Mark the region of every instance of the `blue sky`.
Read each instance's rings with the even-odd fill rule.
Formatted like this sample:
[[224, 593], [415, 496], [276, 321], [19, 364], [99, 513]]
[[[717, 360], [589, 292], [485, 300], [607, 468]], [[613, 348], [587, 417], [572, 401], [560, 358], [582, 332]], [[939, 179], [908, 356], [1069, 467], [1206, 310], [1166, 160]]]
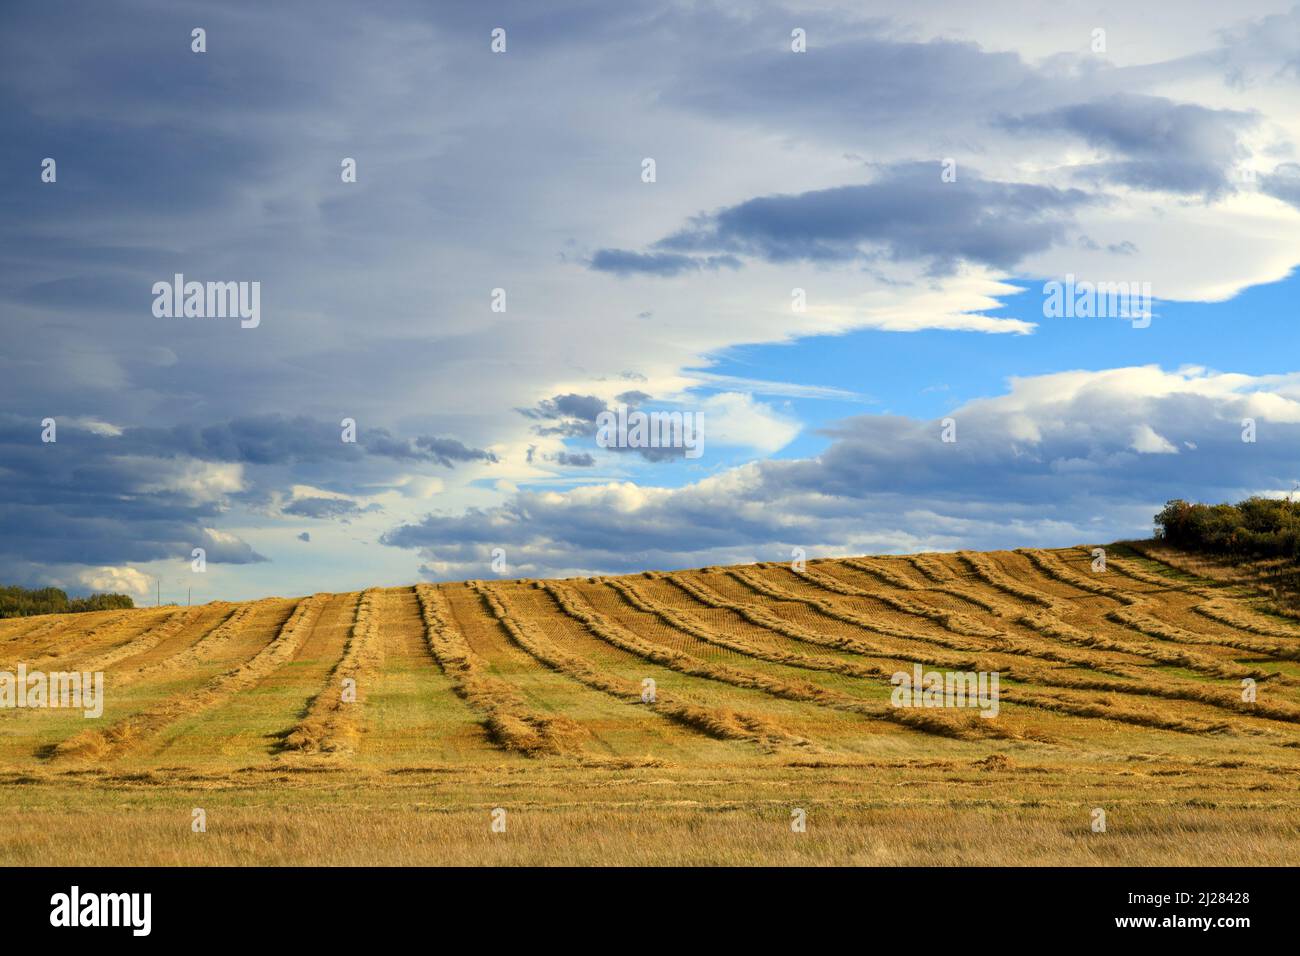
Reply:
[[895, 413], [922, 419], [940, 419], [968, 400], [999, 392], [1010, 377], [1045, 374], [1065, 369], [1157, 364], [1170, 368], [1187, 365], [1259, 375], [1281, 375], [1295, 370], [1295, 308], [1300, 299], [1300, 277], [1292, 275], [1281, 281], [1248, 288], [1227, 303], [1161, 302], [1149, 329], [1135, 329], [1123, 321], [1107, 322], [1080, 318], [1043, 320], [1041, 283], [1004, 299], [1000, 314], [1040, 323], [1032, 335], [1012, 338], [965, 335], [933, 330], [902, 334], [870, 330], [804, 338], [792, 344], [740, 346], [721, 352], [707, 370], [713, 374], [778, 382], [786, 380], [859, 394], [859, 398], [785, 398], [778, 389], [766, 397], [786, 402], [806, 430], [777, 454], [783, 458], [817, 454], [828, 442], [816, 429], [838, 419], [873, 412]]
[[[1164, 500], [1288, 493], [1300, 479], [1300, 370], [1292, 332], [1300, 261], [1300, 7], [1284, 2], [1053, 5], [1030, 17], [1019, 2], [709, 3], [263, 4], [135, 1], [6, 6], [0, 13], [0, 324], [0, 581], [131, 592], [208, 600], [487, 576], [498, 548], [511, 575], [566, 575], [855, 553], [1078, 544], [1142, 535]], [[1150, 285], [1153, 317], [1145, 329], [1118, 318], [1050, 317], [1045, 285], [1065, 278]], [[705, 450], [601, 447], [596, 416], [619, 406], [700, 416]], [[157, 315], [152, 288], [179, 273], [191, 281], [259, 284], [260, 321]], [[941, 440], [942, 418], [954, 419], [956, 442]]]

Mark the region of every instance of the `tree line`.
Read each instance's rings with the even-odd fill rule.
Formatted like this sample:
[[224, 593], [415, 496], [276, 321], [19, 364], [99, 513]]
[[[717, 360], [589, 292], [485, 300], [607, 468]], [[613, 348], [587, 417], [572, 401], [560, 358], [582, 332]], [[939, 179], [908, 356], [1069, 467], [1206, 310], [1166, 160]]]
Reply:
[[98, 593], [80, 598], [69, 598], [65, 591], [52, 587], [29, 589], [16, 586], [0, 586], [0, 618], [5, 618], [54, 613], [71, 613], [130, 608], [135, 607], [132, 598], [124, 594], [112, 593]]
[[1280, 557], [1294, 560], [1300, 557], [1300, 503], [1286, 498], [1279, 499], [1252, 497], [1235, 504], [1195, 504], [1179, 499], [1171, 500], [1155, 517], [1156, 537], [1178, 548], [1245, 557]]

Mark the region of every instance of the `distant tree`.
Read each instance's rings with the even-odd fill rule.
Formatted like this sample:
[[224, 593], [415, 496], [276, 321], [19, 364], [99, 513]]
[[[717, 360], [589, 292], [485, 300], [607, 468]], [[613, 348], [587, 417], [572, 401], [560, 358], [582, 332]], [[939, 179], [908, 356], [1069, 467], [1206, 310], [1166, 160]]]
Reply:
[[36, 589], [28, 589], [16, 586], [0, 586], [0, 618], [5, 618], [55, 613], [73, 613], [102, 610], [134, 608], [133, 598], [123, 594], [109, 593], [96, 593], [83, 598], [69, 599], [65, 591], [51, 587]]
[[1172, 500], [1155, 516], [1156, 536], [1174, 546], [1186, 549], [1246, 557], [1280, 557], [1292, 560], [1300, 559], [1300, 503], [1287, 499], [1252, 497], [1236, 504], [1193, 504], [1181, 499]]

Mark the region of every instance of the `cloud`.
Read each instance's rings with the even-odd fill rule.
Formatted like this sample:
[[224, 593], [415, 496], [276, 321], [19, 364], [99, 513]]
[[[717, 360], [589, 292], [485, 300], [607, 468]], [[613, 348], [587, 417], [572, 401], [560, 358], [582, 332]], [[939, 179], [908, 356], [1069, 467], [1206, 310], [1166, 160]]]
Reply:
[[206, 560], [210, 562], [238, 565], [265, 562], [269, 559], [258, 553], [247, 543], [234, 534], [213, 528], [203, 528], [199, 543], [205, 550]]
[[458, 462], [494, 462], [497, 456], [454, 440], [423, 436], [398, 440], [386, 428], [360, 429], [356, 446], [340, 441], [340, 430], [329, 423], [306, 417], [263, 416], [207, 425], [145, 426], [122, 427], [83, 417], [59, 417], [56, 442], [41, 442], [39, 424], [13, 416], [0, 417], [0, 477], [6, 494], [0, 506], [0, 576], [38, 582], [43, 570], [65, 565], [116, 566], [189, 557], [193, 547], [205, 547], [209, 563], [248, 565], [269, 560], [243, 540], [217, 526], [235, 503], [277, 514], [272, 505], [283, 487], [308, 487], [279, 512], [287, 516], [346, 520], [382, 510], [377, 502], [365, 506], [335, 490], [311, 490], [322, 481], [372, 494], [389, 489], [419, 495], [437, 487], [436, 479], [397, 471], [413, 461], [448, 468]]
[[801, 56], [774, 56], [771, 47], [740, 27], [726, 42], [713, 41], [709, 58], [694, 68], [686, 65], [667, 89], [667, 99], [718, 118], [773, 122], [788, 130], [792, 126], [809, 135], [836, 141], [878, 137], [878, 131], [891, 130], [913, 140], [933, 134], [934, 128], [959, 126], [986, 112], [991, 103], [1040, 99], [1054, 90], [1052, 77], [1031, 67], [1014, 51], [986, 51], [978, 43], [938, 38], [922, 41], [899, 37], [900, 25], [883, 18], [852, 24], [828, 22], [810, 30], [810, 52]]
[[351, 499], [339, 497], [305, 497], [297, 499], [282, 509], [283, 514], [319, 519], [345, 518], [361, 514], [365, 510], [379, 510], [377, 505], [371, 505], [364, 509]]
[[642, 253], [619, 249], [600, 249], [591, 258], [590, 265], [592, 269], [624, 276], [635, 274], [645, 274], [663, 277], [673, 277], [684, 273], [725, 268], [737, 269], [741, 267], [741, 261], [732, 255], [723, 255], [696, 257], [675, 253]]
[[[763, 453], [772, 453], [787, 445], [801, 430], [798, 422], [777, 412], [748, 393], [730, 391], [704, 396], [687, 395], [670, 404], [676, 409], [694, 414], [694, 426], [708, 443], [743, 448]], [[616, 413], [620, 405], [631, 410], [654, 400], [652, 395], [635, 389], [618, 394], [613, 405], [594, 395], [562, 394], [541, 401], [534, 407], [517, 410], [527, 418], [557, 423], [533, 427], [534, 432], [542, 436], [595, 441], [598, 430], [597, 419], [604, 412]], [[650, 462], [664, 462], [685, 459], [687, 449], [676, 447], [635, 447], [619, 442], [603, 450], [613, 453], [633, 453]], [[549, 457], [558, 464], [591, 468], [597, 461], [591, 453], [565, 451]]]
[[1260, 177], [1259, 185], [1262, 192], [1288, 203], [1300, 210], [1300, 164], [1294, 163], [1284, 163], [1277, 166], [1272, 173]]
[[[987, 181], [967, 167], [955, 182], [942, 182], [938, 163], [909, 163], [881, 167], [874, 182], [786, 195], [762, 196], [694, 218], [689, 225], [654, 244], [674, 255], [720, 252], [778, 263], [801, 261], [845, 264], [883, 257], [896, 261], [922, 261], [938, 274], [950, 273], [963, 261], [1009, 270], [1030, 254], [1044, 251], [1062, 239], [1076, 209], [1093, 201], [1083, 191], [1028, 184]], [[625, 260], [624, 269], [635, 269], [635, 260]], [[664, 274], [653, 266], [642, 272]]]
[[243, 462], [263, 465], [326, 461], [354, 461], [365, 455], [408, 461], [431, 461], [449, 468], [458, 462], [497, 461], [490, 451], [469, 447], [455, 439], [419, 435], [413, 439], [397, 438], [387, 428], [357, 424], [355, 442], [343, 441], [343, 428], [330, 422], [303, 416], [262, 415], [203, 426], [184, 424], [164, 429], [144, 427], [123, 429], [118, 447], [124, 451], [135, 447], [155, 453], [183, 454], [200, 459]]
[[151, 591], [152, 581], [148, 576], [131, 567], [102, 566], [84, 571], [77, 575], [78, 582], [87, 589], [94, 592], [123, 593], [131, 595], [146, 595]]
[[1045, 133], [1067, 131], [1114, 158], [1083, 166], [1078, 172], [1100, 179], [1136, 188], [1198, 195], [1211, 200], [1232, 189], [1230, 174], [1233, 166], [1249, 155], [1239, 138], [1259, 121], [1257, 116], [1238, 110], [1207, 108], [1193, 103], [1178, 103], [1160, 96], [1119, 93], [1107, 97], [1004, 120], [1004, 125], [1011, 130]]
[[[1151, 517], [1168, 498], [1223, 499], [1290, 486], [1300, 472], [1300, 375], [1258, 376], [1144, 366], [1100, 371], [1078, 371], [1012, 379], [1006, 393], [965, 403], [950, 413], [956, 422], [957, 442], [942, 442], [939, 422], [874, 414], [849, 419], [828, 430], [833, 444], [817, 458], [756, 461], [679, 488], [644, 487], [623, 481], [558, 492], [521, 491], [498, 507], [437, 514], [390, 530], [383, 543], [416, 550], [435, 574], [451, 577], [482, 574], [492, 547], [506, 547], [517, 574], [597, 573], [751, 560], [783, 560], [794, 545], [815, 554], [1092, 543], [1149, 534]], [[1260, 438], [1254, 444], [1241, 441], [1241, 419], [1257, 418]]]
[[425, 452], [425, 457], [445, 467], [451, 468], [458, 462], [479, 462], [495, 463], [499, 460], [493, 452], [482, 449], [470, 448], [460, 441], [455, 439], [426, 436], [419, 436], [414, 441], [415, 446]]
[[[383, 525], [417, 526], [435, 503], [445, 516], [509, 506], [531, 481], [575, 482], [583, 455], [635, 478], [654, 463], [593, 448], [590, 412], [536, 406], [539, 395], [701, 406], [714, 387], [771, 396], [741, 380], [698, 386], [693, 373], [752, 343], [791, 343], [790, 356], [760, 376], [869, 390], [882, 408], [913, 410], [908, 389], [871, 365], [901, 362], [909, 346], [882, 333], [858, 377], [810, 376], [799, 339], [858, 330], [925, 331], [940, 356], [972, 332], [1032, 332], [1033, 322], [1002, 317], [1034, 280], [1064, 276], [1149, 280], [1161, 300], [1219, 300], [1288, 274], [1300, 259], [1287, 163], [1294, 160], [1297, 13], [1260, 19], [1242, 8], [1110, 12], [1113, 54], [1087, 55], [1088, 23], [1023, 15], [1022, 6], [828, 5], [752, 10], [723, 5], [506, 4], [510, 56], [446, 38], [482, 36], [482, 14], [461, 5], [368, 5], [343, 18], [313, 16], [301, 0], [211, 11], [212, 53], [196, 57], [159, 0], [129, 6], [9, 4], [0, 34], [0, 161], [18, 173], [0, 181], [0, 527], [0, 574], [11, 579], [185, 559], [207, 529], [238, 528], [265, 551], [308, 520], [279, 510], [305, 496], [382, 502], [383, 512], [352, 517], [355, 535], [322, 535], [290, 565], [232, 564], [211, 580], [225, 595], [283, 593], [298, 579], [350, 589], [413, 571], [415, 557], [390, 550], [390, 565], [357, 564], [354, 549]], [[888, 513], [872, 498], [828, 519], [825, 540], [875, 522], [872, 541], [888, 546], [1012, 533], [1015, 520], [908, 510], [903, 490]], [[150, 286], [181, 271], [192, 278], [262, 282], [261, 326], [152, 317]], [[1180, 142], [1192, 147], [1168, 188], [1208, 189], [1236, 148], [1283, 166], [1261, 180], [1261, 193], [1225, 190], [1212, 206], [1175, 191], [1129, 195]], [[704, 404], [711, 449], [719, 433], [767, 452], [793, 431], [791, 412]], [[1001, 370], [1106, 360], [1048, 348], [1053, 330], [1001, 342], [1026, 365], [973, 362], [953, 393], [994, 392]], [[1180, 454], [1137, 455], [1130, 425], [1104, 436], [1120, 467], [1202, 461], [1205, 438], [1153, 418], [1148, 424]], [[817, 508], [839, 501], [791, 484], [788, 504], [758, 484], [755, 529], [779, 518], [803, 536], [818, 532]], [[1154, 97], [1151, 152], [1109, 117], [1066, 112], [1118, 94]], [[716, 554], [748, 554], [781, 529], [733, 535], [724, 499]], [[1160, 339], [1166, 362], [1219, 360], [1210, 339]], [[1259, 341], [1285, 341], [1282, 314], [1251, 314]], [[759, 463], [735, 479], [773, 482], [796, 466]], [[1081, 450], [1059, 465], [1064, 474], [1107, 470]], [[49, 414], [59, 417], [58, 445], [39, 445], [34, 425]], [[508, 284], [510, 312], [488, 312], [486, 291]], [[600, 550], [566, 557], [568, 566], [623, 561]], [[660, 181], [640, 184], [638, 162], [653, 150]], [[790, 25], [808, 28], [809, 53], [789, 52]], [[793, 315], [787, 295], [794, 284], [809, 290], [808, 311]], [[1052, 117], [1039, 128], [1007, 129], [1002, 117]], [[42, 156], [58, 158], [58, 184], [38, 181]], [[339, 181], [340, 157], [359, 159], [358, 182]], [[340, 417], [358, 420], [358, 443], [340, 443]], [[1240, 129], [1223, 114], [1250, 108], [1260, 121]], [[940, 162], [958, 158], [958, 182], [940, 183]], [[655, 562], [624, 529], [623, 552]], [[944, 462], [908, 461], [922, 482]], [[526, 560], [558, 566], [548, 542]], [[866, 462], [884, 488], [902, 478]], [[672, 480], [709, 473], [712, 456]], [[691, 549], [663, 541], [665, 562]], [[621, 489], [607, 500], [622, 507], [637, 496]], [[1051, 429], [1029, 417], [1022, 434]]]
[[1178, 454], [1177, 448], [1166, 439], [1157, 433], [1148, 424], [1142, 424], [1134, 427], [1133, 441], [1129, 446], [1135, 451], [1142, 454]]

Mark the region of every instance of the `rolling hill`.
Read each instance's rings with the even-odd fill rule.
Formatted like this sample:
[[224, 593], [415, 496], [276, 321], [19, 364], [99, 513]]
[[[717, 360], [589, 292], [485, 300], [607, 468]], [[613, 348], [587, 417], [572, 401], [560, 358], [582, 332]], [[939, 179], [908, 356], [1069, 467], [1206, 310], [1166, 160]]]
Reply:
[[[1300, 834], [1300, 622], [1277, 611], [1240, 567], [1145, 544], [1108, 546], [1104, 573], [1087, 548], [855, 558], [562, 580], [488, 580], [230, 603], [41, 616], [0, 621], [0, 671], [104, 673], [103, 716], [91, 720], [74, 708], [0, 707], [0, 862], [27, 863], [953, 863], [1278, 863], [1295, 861]], [[897, 677], [922, 673], [999, 675], [995, 717], [970, 706], [897, 707]]]

